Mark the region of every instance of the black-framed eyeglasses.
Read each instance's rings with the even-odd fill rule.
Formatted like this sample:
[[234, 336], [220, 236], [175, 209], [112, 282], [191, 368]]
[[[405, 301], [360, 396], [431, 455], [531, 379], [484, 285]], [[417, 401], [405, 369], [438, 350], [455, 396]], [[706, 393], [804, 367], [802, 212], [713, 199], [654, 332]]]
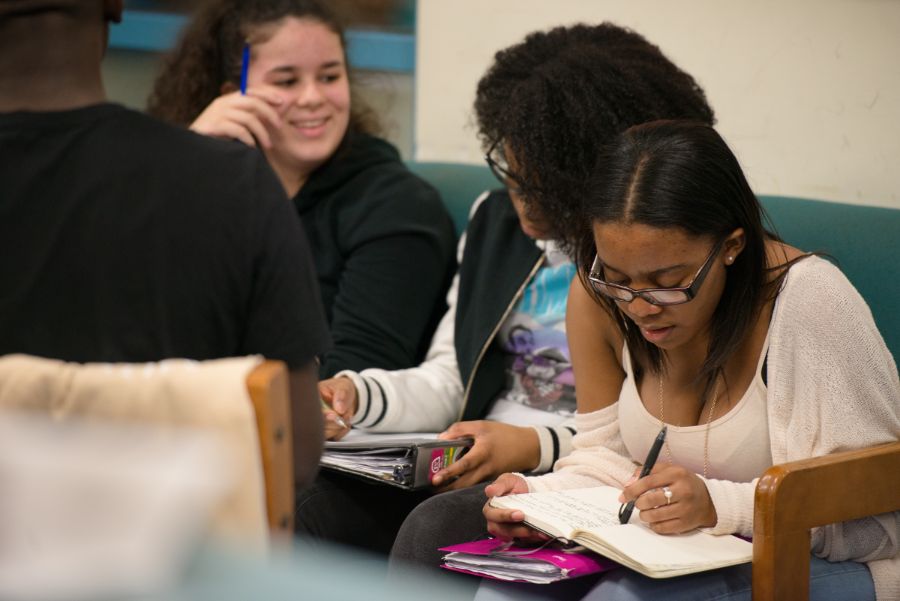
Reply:
[[713, 259], [718, 253], [724, 244], [724, 240], [720, 240], [713, 248], [706, 260], [694, 276], [690, 284], [683, 287], [661, 288], [648, 288], [636, 290], [626, 286], [608, 282], [602, 279], [602, 263], [596, 255], [587, 279], [594, 291], [618, 302], [630, 302], [639, 297], [652, 305], [663, 306], [682, 304], [690, 301], [695, 298], [713, 263]]
[[501, 145], [499, 140], [493, 143], [485, 155], [484, 158], [492, 173], [504, 186], [510, 185], [511, 183], [516, 182], [516, 179], [509, 170], [509, 167], [505, 157], [502, 152], [498, 152], [498, 147]]

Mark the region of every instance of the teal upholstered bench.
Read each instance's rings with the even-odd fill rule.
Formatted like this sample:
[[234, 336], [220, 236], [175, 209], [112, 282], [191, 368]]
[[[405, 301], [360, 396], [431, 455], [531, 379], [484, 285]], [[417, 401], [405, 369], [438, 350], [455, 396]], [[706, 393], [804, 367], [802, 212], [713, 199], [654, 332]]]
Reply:
[[501, 187], [500, 183], [486, 166], [455, 163], [427, 162], [408, 162], [407, 166], [415, 173], [437, 188], [452, 219], [456, 228], [457, 235], [461, 234], [465, 228], [468, 220], [469, 209], [477, 197], [484, 191]]
[[[896, 361], [900, 356], [900, 272], [900, 210], [777, 196], [761, 196], [760, 200], [771, 218], [777, 232], [785, 241], [803, 250], [825, 252], [834, 259], [871, 307], [875, 320]], [[409, 167], [439, 190], [460, 234], [464, 228], [470, 206], [482, 191], [498, 187], [499, 183], [486, 166], [449, 163], [410, 162]]]
[[761, 196], [760, 200], [769, 214], [778, 234], [787, 242], [803, 250], [825, 252], [833, 258], [868, 303], [881, 333], [896, 361], [900, 360], [900, 263], [897, 256], [900, 249], [900, 210], [777, 196]]

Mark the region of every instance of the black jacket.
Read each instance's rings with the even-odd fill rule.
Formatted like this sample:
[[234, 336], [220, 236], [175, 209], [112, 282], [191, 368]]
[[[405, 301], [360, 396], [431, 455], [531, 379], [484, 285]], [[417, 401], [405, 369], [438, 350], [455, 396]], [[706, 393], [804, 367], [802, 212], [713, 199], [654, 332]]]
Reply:
[[459, 269], [459, 288], [455, 326], [455, 343], [458, 363], [466, 397], [464, 401], [463, 420], [480, 419], [484, 417], [494, 399], [505, 385], [504, 353], [494, 341], [500, 326], [543, 261], [543, 252], [521, 230], [518, 218], [506, 190], [492, 192], [475, 213], [467, 226], [465, 250]]
[[395, 148], [380, 138], [350, 133], [333, 157], [311, 175], [294, 200], [311, 246], [323, 302], [335, 347], [323, 357], [320, 377], [328, 377], [343, 369], [359, 370], [370, 367], [400, 369], [417, 365], [424, 355], [437, 322], [446, 308], [443, 296], [453, 274], [455, 240], [453, 226], [436, 190], [407, 170]]

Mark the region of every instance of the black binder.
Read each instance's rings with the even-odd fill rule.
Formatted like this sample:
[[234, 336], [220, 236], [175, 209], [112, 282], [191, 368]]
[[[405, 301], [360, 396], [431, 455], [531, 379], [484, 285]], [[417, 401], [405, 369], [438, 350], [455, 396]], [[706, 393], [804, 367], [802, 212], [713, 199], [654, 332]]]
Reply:
[[326, 442], [320, 463], [321, 467], [407, 489], [418, 489], [430, 486], [431, 478], [436, 472], [458, 460], [474, 442], [471, 438], [448, 440], [437, 439], [435, 434], [360, 434], [348, 436], [346, 441]]

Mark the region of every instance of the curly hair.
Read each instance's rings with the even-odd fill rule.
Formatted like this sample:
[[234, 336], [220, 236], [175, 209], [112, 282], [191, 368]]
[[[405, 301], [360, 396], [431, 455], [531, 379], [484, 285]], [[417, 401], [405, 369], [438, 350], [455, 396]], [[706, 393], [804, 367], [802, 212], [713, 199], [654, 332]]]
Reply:
[[716, 120], [703, 91], [693, 78], [668, 60], [657, 47], [637, 33], [610, 23], [595, 25], [580, 24], [529, 34], [521, 43], [497, 52], [493, 64], [479, 82], [474, 106], [481, 143], [486, 149], [495, 145], [512, 153], [517, 167], [514, 179], [522, 192], [526, 211], [547, 221], [567, 250], [571, 250], [571, 232], [577, 229], [578, 207], [600, 148], [630, 126], [663, 118], [684, 118], [711, 124]]
[[[216, 98], [221, 95], [223, 84], [229, 82], [238, 87], [240, 79], [242, 50], [246, 41], [263, 41], [271, 35], [271, 28], [287, 17], [313, 20], [322, 24], [338, 36], [346, 58], [346, 45], [342, 18], [323, 0], [213, 0], [204, 4], [188, 25], [177, 47], [165, 60], [148, 101], [147, 112], [155, 117], [181, 125], [188, 125]], [[357, 98], [355, 92], [351, 92], [350, 132], [377, 133], [378, 125], [374, 113]]]

